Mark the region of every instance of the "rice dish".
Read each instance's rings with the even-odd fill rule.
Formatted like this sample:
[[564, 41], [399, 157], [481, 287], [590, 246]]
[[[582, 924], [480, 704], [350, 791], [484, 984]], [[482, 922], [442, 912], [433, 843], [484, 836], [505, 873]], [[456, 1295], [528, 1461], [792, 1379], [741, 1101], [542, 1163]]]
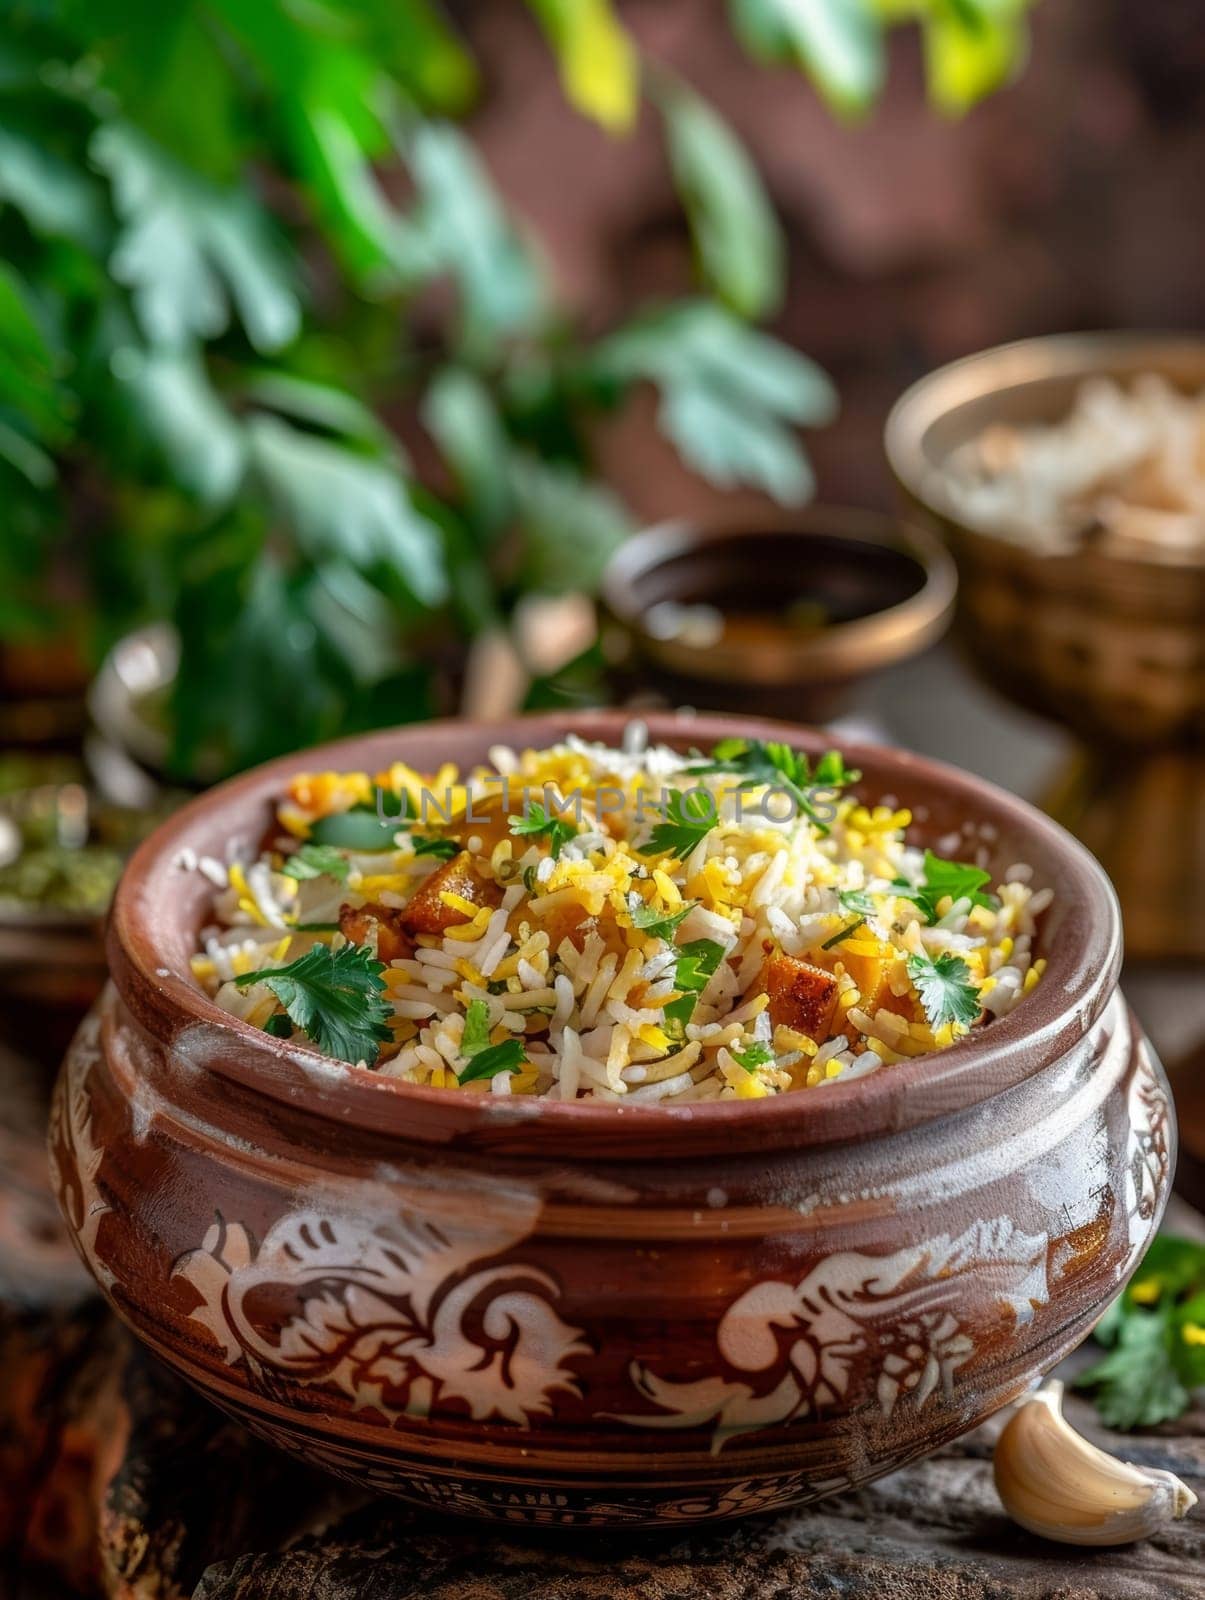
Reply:
[[192, 963], [195, 977], [222, 1009], [246, 1023], [403, 1082], [465, 1092], [646, 1104], [760, 1098], [850, 1079], [950, 1045], [1012, 1009], [1040, 980], [1045, 963], [1033, 953], [1037, 920], [1052, 898], [1019, 863], [994, 884], [980, 864], [948, 860], [906, 839], [912, 817], [889, 797], [864, 805], [839, 752], [813, 761], [784, 745], [729, 738], [706, 754], [646, 745], [642, 725], [632, 724], [622, 750], [570, 738], [546, 750], [492, 749], [489, 768], [421, 774], [398, 762], [382, 773], [299, 773], [278, 800], [277, 823], [256, 861], [181, 860], [214, 881], [213, 913]]
[[1093, 378], [1080, 385], [1071, 411], [1061, 422], [1044, 426], [993, 425], [953, 453], [942, 472], [941, 495], [965, 523], [1048, 554], [1071, 553], [1087, 544], [1108, 554], [1137, 557], [1205, 555], [1205, 395], [1186, 396], [1155, 375], [1147, 375], [1127, 389], [1107, 378]]

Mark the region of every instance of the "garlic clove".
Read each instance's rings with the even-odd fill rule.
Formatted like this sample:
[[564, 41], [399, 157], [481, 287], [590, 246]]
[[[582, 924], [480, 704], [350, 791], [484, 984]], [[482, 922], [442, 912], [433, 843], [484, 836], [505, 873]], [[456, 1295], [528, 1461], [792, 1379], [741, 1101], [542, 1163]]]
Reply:
[[1009, 1516], [1024, 1528], [1049, 1539], [1072, 1544], [1102, 1546], [1125, 1544], [1143, 1538], [1168, 1521], [1185, 1517], [1198, 1498], [1177, 1476], [1165, 1470], [1147, 1469], [1115, 1459], [1079, 1435], [1062, 1416], [1063, 1383], [1051, 1380], [1022, 1401], [998, 1439], [993, 1463], [996, 1488]]

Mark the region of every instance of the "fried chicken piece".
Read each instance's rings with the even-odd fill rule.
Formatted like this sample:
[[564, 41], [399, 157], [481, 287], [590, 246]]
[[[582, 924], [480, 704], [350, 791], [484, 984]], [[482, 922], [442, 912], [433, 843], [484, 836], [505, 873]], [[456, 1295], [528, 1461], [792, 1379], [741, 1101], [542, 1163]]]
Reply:
[[789, 955], [776, 948], [768, 956], [761, 973], [758, 987], [769, 996], [769, 1017], [774, 1026], [783, 1025], [820, 1043], [828, 1037], [838, 998], [838, 983], [833, 975], [803, 960]]
[[468, 918], [461, 908], [447, 904], [442, 898], [443, 893], [453, 893], [476, 906], [496, 906], [501, 903], [502, 891], [497, 884], [478, 875], [474, 867], [472, 856], [466, 851], [462, 851], [425, 878], [400, 916], [401, 926], [412, 936], [423, 934], [440, 935], [449, 927], [464, 923]]

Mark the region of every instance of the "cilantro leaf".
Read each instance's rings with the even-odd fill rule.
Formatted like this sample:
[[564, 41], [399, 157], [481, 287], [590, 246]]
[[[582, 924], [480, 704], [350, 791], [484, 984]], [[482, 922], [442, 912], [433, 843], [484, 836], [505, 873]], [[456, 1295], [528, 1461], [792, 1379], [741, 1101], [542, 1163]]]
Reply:
[[476, 1052], [468, 1063], [458, 1074], [458, 1081], [463, 1084], [472, 1081], [492, 1078], [502, 1072], [515, 1073], [527, 1062], [525, 1046], [519, 1038], [510, 1038], [496, 1045], [489, 1046]]
[[1105, 1424], [1120, 1429], [1148, 1426], [1179, 1416], [1189, 1405], [1189, 1395], [1176, 1368], [1173, 1352], [1172, 1306], [1168, 1304], [1152, 1310], [1136, 1309], [1119, 1323], [1115, 1345], [1103, 1359], [1077, 1377], [1075, 1387], [1095, 1389], [1095, 1404]]
[[680, 859], [686, 858], [719, 822], [718, 808], [714, 797], [703, 791], [694, 789], [684, 792], [675, 789], [670, 791], [666, 803], [664, 820], [656, 824], [647, 842], [638, 848], [640, 854], [648, 856], [669, 853]]
[[489, 1018], [489, 1007], [483, 999], [473, 999], [466, 1008], [464, 1027], [461, 1040], [460, 1053], [467, 1061], [488, 1047], [490, 1031]]
[[717, 969], [725, 953], [725, 947], [717, 942], [706, 939], [691, 941], [680, 948], [675, 970], [675, 988], [701, 993]]
[[929, 925], [939, 921], [938, 904], [948, 894], [953, 902], [966, 898], [972, 905], [995, 909], [1000, 904], [995, 896], [983, 893], [983, 888], [990, 880], [990, 873], [972, 865], [944, 859], [926, 848], [920, 884], [914, 885], [903, 878], [893, 880], [892, 887], [896, 894], [915, 901]]
[[1077, 1387], [1094, 1389], [1097, 1407], [1105, 1421], [1118, 1428], [1150, 1425], [1176, 1417], [1189, 1405], [1189, 1390], [1205, 1385], [1205, 1245], [1168, 1234], [1160, 1234], [1149, 1248], [1137, 1273], [1095, 1328], [1093, 1338], [1110, 1353], [1077, 1379]]
[[977, 987], [970, 982], [970, 970], [965, 961], [949, 952], [945, 952], [934, 958], [925, 953], [908, 956], [907, 971], [916, 987], [929, 1024], [935, 1029], [949, 1023], [972, 1024], [979, 1013], [980, 1005]]
[[416, 856], [430, 855], [442, 860], [449, 860], [459, 853], [461, 847], [455, 839], [443, 836], [423, 836], [411, 835], [411, 842]]
[[876, 905], [871, 894], [863, 889], [838, 892], [838, 908], [847, 915], [859, 915], [864, 919], [876, 914]]
[[539, 802], [533, 802], [526, 806], [523, 815], [508, 817], [510, 834], [519, 837], [547, 837], [553, 859], [558, 858], [564, 845], [577, 836], [578, 830], [574, 824], [556, 815], [550, 816]]
[[341, 882], [346, 881], [351, 867], [345, 856], [333, 846], [306, 842], [285, 859], [280, 868], [281, 873], [299, 881], [311, 879], [321, 876], [330, 876]]
[[741, 1051], [730, 1047], [729, 1052], [733, 1059], [747, 1071], [751, 1073], [761, 1066], [771, 1064], [776, 1060], [773, 1049], [764, 1042], [756, 1041], [747, 1050]]
[[835, 813], [831, 802], [839, 788], [858, 780], [862, 774], [846, 767], [841, 753], [833, 749], [820, 756], [813, 770], [805, 753], [794, 750], [783, 741], [766, 741], [733, 738], [720, 741], [713, 749], [710, 761], [693, 764], [688, 770], [700, 773], [730, 772], [741, 776], [741, 789], [767, 786], [784, 788], [803, 815], [807, 816], [820, 833], [827, 834]]
[[827, 951], [839, 945], [862, 926], [865, 920], [864, 916], [859, 915], [856, 919], [839, 929], [837, 933], [823, 943], [821, 948]]
[[700, 938], [681, 947], [675, 967], [674, 986], [685, 993], [665, 1006], [665, 1018], [671, 1025], [670, 1031], [680, 1037], [696, 1009], [698, 998], [717, 969], [725, 953], [724, 947], [714, 941]]
[[387, 1023], [392, 1013], [390, 1005], [382, 998], [384, 965], [364, 946], [346, 945], [337, 950], [319, 943], [286, 967], [253, 971], [235, 979], [239, 988], [263, 982], [277, 997], [296, 1026], [328, 1056], [353, 1064], [363, 1060], [371, 1064], [378, 1055], [380, 1041], [391, 1037]]
[[632, 925], [652, 937], [671, 942], [677, 928], [695, 906], [695, 901], [686, 902], [677, 910], [669, 912], [659, 910], [643, 902], [637, 894], [633, 893], [629, 902]]
[[281, 1038], [290, 1038], [294, 1030], [292, 1022], [286, 1015], [279, 1013], [274, 1013], [263, 1023], [263, 1031], [274, 1037]]

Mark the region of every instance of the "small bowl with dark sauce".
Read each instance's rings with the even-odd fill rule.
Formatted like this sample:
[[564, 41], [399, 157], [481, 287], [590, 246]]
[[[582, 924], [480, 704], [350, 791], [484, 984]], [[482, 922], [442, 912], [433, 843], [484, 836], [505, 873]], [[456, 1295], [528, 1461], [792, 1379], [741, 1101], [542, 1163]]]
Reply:
[[957, 583], [952, 560], [932, 534], [894, 518], [859, 509], [819, 505], [738, 525], [727, 519], [658, 523], [627, 540], [608, 566], [602, 583], [603, 639], [618, 693], [725, 710], [758, 709], [823, 721], [842, 710], [855, 683], [917, 654], [943, 634], [952, 616]]

